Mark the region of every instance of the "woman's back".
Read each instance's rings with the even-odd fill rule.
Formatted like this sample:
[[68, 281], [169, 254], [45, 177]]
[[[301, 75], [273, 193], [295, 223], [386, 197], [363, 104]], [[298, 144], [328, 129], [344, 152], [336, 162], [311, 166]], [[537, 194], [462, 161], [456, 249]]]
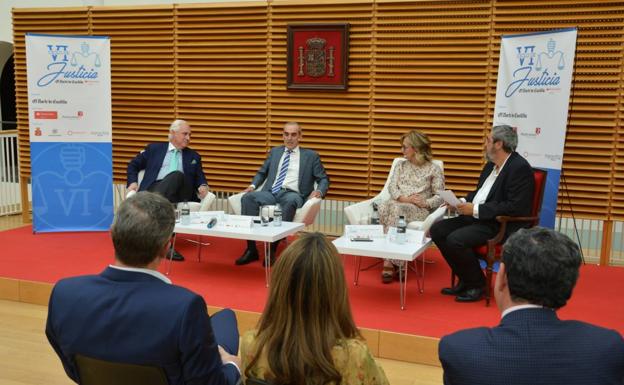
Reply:
[[[384, 385], [389, 384], [383, 370], [376, 362], [372, 356], [365, 342], [359, 339], [347, 339], [337, 345], [333, 348], [331, 353], [335, 367], [339, 372], [342, 377], [341, 385], [357, 385], [361, 384], [372, 385]], [[252, 359], [255, 353], [256, 330], [252, 330], [245, 333], [242, 338], [241, 347], [242, 367], [246, 368]], [[266, 354], [261, 354], [253, 367], [249, 372], [249, 376], [255, 378], [270, 381], [271, 383], [272, 377]]]

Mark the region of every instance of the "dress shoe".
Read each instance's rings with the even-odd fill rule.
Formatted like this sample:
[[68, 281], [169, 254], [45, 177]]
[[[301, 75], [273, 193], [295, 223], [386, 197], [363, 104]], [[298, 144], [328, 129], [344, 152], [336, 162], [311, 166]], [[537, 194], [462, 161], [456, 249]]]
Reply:
[[384, 266], [381, 275], [382, 283], [387, 284], [391, 283], [393, 280], [394, 270], [393, 266]]
[[173, 250], [173, 254], [171, 259], [174, 261], [183, 261], [185, 260], [184, 256], [175, 250]]
[[468, 289], [463, 293], [459, 295], [455, 298], [455, 301], [460, 302], [475, 302], [480, 300], [483, 298], [484, 290], [485, 289], [479, 288], [471, 288], [473, 289]]
[[443, 288], [440, 293], [444, 295], [448, 295], [457, 296], [463, 294], [466, 290], [467, 289], [461, 281], [455, 286], [447, 288]]
[[236, 266], [237, 265], [243, 265], [259, 260], [259, 257], [257, 251], [246, 249], [242, 256], [235, 261]]

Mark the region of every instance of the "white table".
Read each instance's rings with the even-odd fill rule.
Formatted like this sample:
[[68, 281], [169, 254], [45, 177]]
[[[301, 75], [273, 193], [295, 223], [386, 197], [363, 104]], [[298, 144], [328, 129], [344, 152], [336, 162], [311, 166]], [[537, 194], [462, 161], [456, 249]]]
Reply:
[[[260, 241], [264, 242], [265, 259], [265, 275], [267, 288], [270, 281], [271, 268], [270, 259], [270, 244], [296, 233], [305, 227], [305, 223], [283, 221], [281, 226], [274, 226], [271, 221], [266, 227], [254, 222], [251, 228], [231, 227], [225, 226], [224, 220], [220, 221], [212, 228], [207, 228], [207, 221], [202, 220], [202, 223], [192, 223], [189, 225], [184, 225], [176, 223], [174, 229], [174, 234], [190, 234], [204, 236], [208, 236], [256, 241]], [[169, 272], [173, 253], [171, 253], [167, 275]], [[242, 218], [243, 216], [230, 215], [234, 217]], [[174, 239], [174, 249], [175, 247], [175, 237]]]
[[[405, 302], [407, 281], [408, 263], [413, 261], [429, 247], [432, 241], [427, 238], [421, 243], [407, 242], [409, 243], [399, 244], [389, 241], [387, 237], [379, 238], [373, 238], [371, 242], [352, 241], [345, 235], [334, 240], [333, 243], [337, 249], [341, 254], [354, 255], [356, 259], [354, 285], [358, 285], [360, 266], [362, 256], [378, 258], [399, 260], [401, 263], [399, 270], [400, 280], [399, 284], [400, 288], [400, 305], [402, 310], [405, 309]], [[425, 261], [423, 257], [421, 281], [417, 275], [418, 288], [421, 294], [424, 290]], [[405, 272], [405, 278], [402, 277], [403, 271]]]

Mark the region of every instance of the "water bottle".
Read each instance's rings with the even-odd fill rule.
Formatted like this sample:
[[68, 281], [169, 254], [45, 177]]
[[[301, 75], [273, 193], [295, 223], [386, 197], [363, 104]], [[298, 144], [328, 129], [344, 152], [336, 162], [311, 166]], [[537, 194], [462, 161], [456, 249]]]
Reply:
[[180, 221], [182, 225], [190, 225], [191, 220], [190, 219], [190, 209], [189, 205], [187, 201], [185, 201], [182, 206], [181, 210]]
[[373, 202], [372, 205], [373, 207], [373, 211], [371, 217], [371, 225], [376, 225], [380, 224], [379, 214], [378, 210], [378, 206], [376, 202]]
[[406, 241], [406, 230], [407, 226], [404, 215], [400, 215], [396, 225], [397, 229], [396, 234], [396, 243], [400, 244], [404, 244]]
[[273, 225], [276, 226], [281, 226], [282, 224], [282, 210], [280, 205], [279, 203], [275, 205], [275, 206], [273, 214]]

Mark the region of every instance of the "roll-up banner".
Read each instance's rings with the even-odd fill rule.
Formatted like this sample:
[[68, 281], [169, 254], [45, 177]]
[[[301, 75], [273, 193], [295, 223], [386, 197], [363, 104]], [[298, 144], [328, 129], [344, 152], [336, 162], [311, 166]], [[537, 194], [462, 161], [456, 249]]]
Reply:
[[26, 34], [26, 48], [31, 156], [33, 232], [88, 231], [103, 231], [109, 229], [113, 218], [111, 88], [110, 43], [109, 37], [87, 36], [66, 36], [30, 34]]
[[577, 32], [576, 28], [527, 34], [502, 36], [501, 44], [495, 108], [493, 120], [495, 125], [508, 124], [516, 129], [519, 141], [517, 152], [526, 158], [533, 167], [545, 169], [548, 173], [540, 219], [540, 226], [554, 228], [559, 184], [566, 133], [569, 102], [575, 54]]

